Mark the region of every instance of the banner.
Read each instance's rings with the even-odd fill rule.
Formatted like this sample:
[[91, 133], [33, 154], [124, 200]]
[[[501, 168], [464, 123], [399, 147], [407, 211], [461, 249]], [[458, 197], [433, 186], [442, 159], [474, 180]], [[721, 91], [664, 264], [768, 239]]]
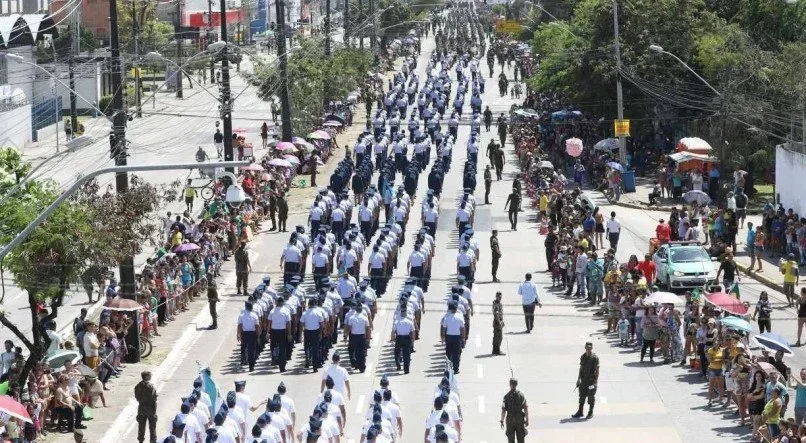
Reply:
[[615, 137], [630, 137], [630, 120], [614, 120], [614, 131]]

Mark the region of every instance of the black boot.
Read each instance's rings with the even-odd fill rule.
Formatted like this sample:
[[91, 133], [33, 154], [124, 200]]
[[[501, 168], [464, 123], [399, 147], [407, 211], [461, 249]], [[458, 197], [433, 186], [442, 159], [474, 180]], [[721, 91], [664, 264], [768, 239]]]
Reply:
[[582, 417], [583, 415], [583, 410], [584, 404], [585, 403], [581, 404], [580, 405], [577, 412], [570, 417], [577, 419]]
[[590, 404], [589, 407], [589, 411], [586, 417], [586, 419], [591, 419], [593, 416], [594, 405], [592, 404]]

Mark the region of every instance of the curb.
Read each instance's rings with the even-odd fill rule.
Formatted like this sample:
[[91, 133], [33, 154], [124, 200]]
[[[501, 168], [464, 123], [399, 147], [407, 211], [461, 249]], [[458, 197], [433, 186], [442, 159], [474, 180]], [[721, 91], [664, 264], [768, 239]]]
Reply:
[[766, 286], [779, 292], [784, 293], [784, 288], [782, 284], [775, 281], [767, 277], [756, 272], [747, 273], [747, 266], [740, 264], [736, 261], [737, 268], [742, 272], [751, 276], [751, 278]]
[[[612, 205], [614, 205], [632, 209], [643, 210], [648, 210], [666, 212], [671, 212], [672, 208], [677, 206], [661, 206], [655, 205], [651, 206], [647, 204], [642, 204], [628, 203], [620, 201], [615, 201], [609, 198], [603, 193], [600, 192], [605, 199]], [[760, 215], [762, 211], [756, 210], [747, 210], [745, 215]], [[685, 207], [685, 201], [681, 204]]]

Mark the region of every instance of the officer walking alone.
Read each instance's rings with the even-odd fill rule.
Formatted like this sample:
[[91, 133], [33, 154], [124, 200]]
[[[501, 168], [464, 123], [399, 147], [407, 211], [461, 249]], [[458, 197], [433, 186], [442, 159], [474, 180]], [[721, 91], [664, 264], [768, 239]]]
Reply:
[[212, 324], [207, 328], [211, 330], [217, 329], [217, 309], [216, 305], [219, 300], [219, 297], [217, 287], [217, 283], [214, 276], [213, 272], [208, 272], [207, 277], [207, 295], [209, 310], [212, 320]]
[[598, 384], [599, 370], [599, 360], [597, 355], [592, 352], [593, 346], [592, 342], [585, 342], [585, 351], [580, 358], [580, 365], [578, 377], [576, 385], [579, 390], [579, 406], [577, 411], [571, 418], [581, 418], [583, 414], [583, 409], [586, 398], [589, 406], [589, 411], [586, 418], [589, 419], [593, 417], [593, 413], [595, 401], [595, 395]]
[[504, 320], [503, 318], [502, 293], [497, 291], [492, 305], [493, 323], [493, 332], [492, 355], [504, 355], [501, 351], [501, 347], [503, 336]]
[[502, 255], [501, 253], [497, 235], [498, 231], [493, 229], [490, 239], [490, 245], [492, 264], [492, 269], [491, 269], [493, 281], [496, 283], [500, 281], [497, 277], [497, 273], [499, 265], [499, 261]]
[[143, 371], [141, 374], [141, 381], [134, 387], [134, 395], [138, 405], [136, 420], [138, 424], [138, 443], [144, 443], [145, 435], [146, 423], [148, 423], [149, 434], [151, 443], [155, 443], [157, 439], [156, 429], [157, 415], [157, 399], [158, 395], [154, 386], [151, 382], [151, 371]]
[[504, 397], [502, 407], [500, 425], [503, 430], [504, 428], [509, 443], [524, 443], [527, 432], [527, 428], [529, 423], [527, 402], [523, 393], [517, 390], [518, 380], [512, 377], [509, 382], [510, 389]]
[[512, 231], [517, 231], [518, 211], [519, 213], [521, 202], [521, 196], [519, 190], [514, 187], [511, 193], [508, 197], [505, 203], [504, 209], [507, 210], [508, 208], [508, 216]]
[[[241, 241], [234, 254], [235, 258], [236, 276], [236, 287], [237, 295], [248, 295], [248, 280], [249, 274], [252, 270], [248, 252], [246, 249], [246, 242]], [[244, 291], [240, 291], [242, 287]]]

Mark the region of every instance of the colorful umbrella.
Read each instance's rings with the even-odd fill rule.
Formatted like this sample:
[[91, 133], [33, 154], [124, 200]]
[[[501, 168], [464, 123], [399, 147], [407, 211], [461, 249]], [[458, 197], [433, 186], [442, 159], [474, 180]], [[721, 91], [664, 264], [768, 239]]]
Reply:
[[276, 150], [283, 152], [293, 152], [297, 151], [297, 147], [292, 143], [290, 142], [279, 142], [275, 147]]
[[676, 294], [669, 292], [660, 292], [655, 292], [646, 297], [644, 301], [645, 303], [654, 304], [654, 303], [661, 304], [669, 304], [682, 305], [686, 302]]
[[297, 136], [293, 136], [291, 142], [296, 145], [297, 144], [304, 144], [308, 142], [302, 138]]
[[12, 417], [17, 418], [25, 422], [33, 424], [32, 420], [26, 409], [26, 407], [12, 397], [4, 395], [0, 397], [0, 412], [4, 413]]
[[317, 130], [307, 135], [309, 139], [326, 140], [332, 139], [331, 138], [330, 134], [325, 131], [321, 130]]
[[726, 317], [719, 321], [724, 326], [730, 329], [743, 332], [752, 333], [753, 329], [749, 322], [739, 317]]
[[612, 169], [616, 170], [623, 173], [624, 171], [624, 166], [617, 162], [608, 162], [607, 165], [609, 167]]
[[566, 140], [566, 151], [570, 156], [575, 157], [579, 157], [583, 150], [583, 143], [581, 139], [575, 138], [570, 138]]
[[344, 125], [340, 122], [334, 120], [330, 120], [323, 123], [323, 126], [328, 127], [340, 127]]
[[255, 171], [257, 172], [264, 171], [264, 169], [261, 165], [254, 163], [251, 164], [240, 168], [243, 171]]
[[759, 367], [765, 374], [769, 376], [771, 373], [775, 372], [777, 373], [778, 371], [773, 365], [767, 362], [758, 362], [756, 363]]
[[193, 243], [183, 243], [175, 248], [175, 249], [172, 251], [176, 253], [181, 252], [186, 252], [200, 249], [200, 248], [197, 244]]
[[776, 352], [780, 351], [790, 356], [795, 354], [788, 344], [788, 340], [776, 334], [768, 332], [753, 336], [755, 341], [762, 346], [772, 351]]
[[288, 154], [290, 155], [284, 155], [283, 158], [284, 159], [293, 164], [300, 164], [301, 162], [297, 156]]
[[269, 181], [273, 179], [269, 173], [265, 173], [261, 175], [261, 180], [265, 181]]
[[707, 302], [733, 315], [745, 315], [748, 310], [740, 300], [729, 294], [722, 292], [715, 292], [706, 296], [705, 298]]
[[111, 300], [105, 303], [104, 308], [109, 310], [122, 311], [136, 311], [142, 308], [142, 306], [134, 300], [116, 297]]
[[272, 166], [287, 168], [291, 168], [293, 165], [288, 161], [284, 159], [276, 158], [269, 161], [268, 164]]

